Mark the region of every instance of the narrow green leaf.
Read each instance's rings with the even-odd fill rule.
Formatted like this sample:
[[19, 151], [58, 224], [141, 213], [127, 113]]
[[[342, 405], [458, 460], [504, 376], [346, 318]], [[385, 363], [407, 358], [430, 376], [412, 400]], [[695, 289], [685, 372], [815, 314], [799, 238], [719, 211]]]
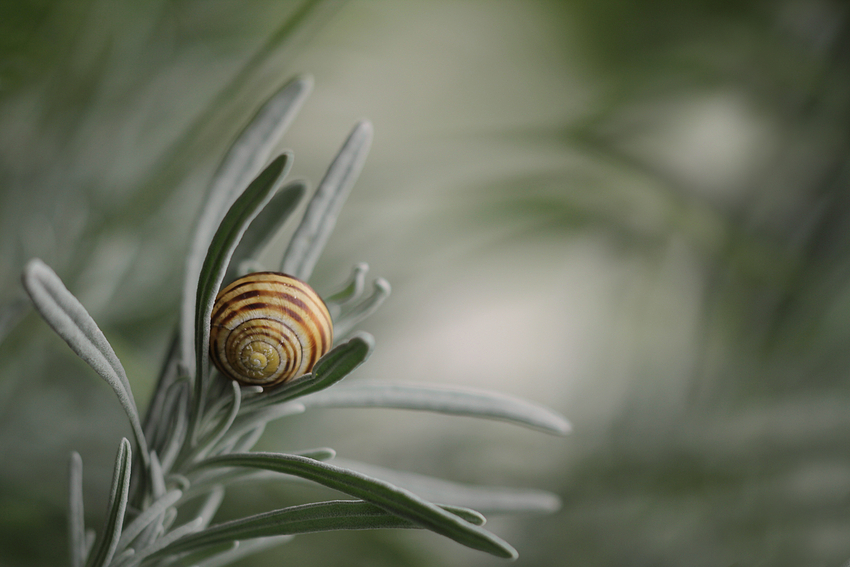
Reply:
[[212, 520], [222, 503], [225, 495], [225, 491], [223, 487], [219, 486], [213, 488], [206, 496], [203, 504], [197, 513], [197, 516], [201, 519], [200, 528], [206, 528]]
[[221, 544], [205, 547], [193, 552], [161, 560], [158, 565], [162, 567], [198, 567], [210, 565], [215, 563], [208, 563], [207, 560], [213, 560], [220, 557], [225, 557], [231, 552], [237, 550], [242, 547], [241, 543], [237, 541], [232, 541]]
[[552, 513], [560, 509], [561, 503], [560, 498], [555, 494], [545, 491], [530, 489], [468, 485], [410, 472], [395, 470], [364, 463], [346, 460], [337, 460], [333, 463], [344, 468], [357, 471], [368, 476], [380, 478], [392, 484], [411, 491], [430, 501], [441, 502], [473, 509], [489, 514], [494, 513]]
[[163, 451], [162, 460], [162, 466], [165, 471], [171, 471], [188, 434], [189, 392], [189, 387], [187, 382], [175, 382], [174, 386], [178, 386], [179, 390], [176, 394], [176, 398], [174, 404], [170, 407], [174, 408], [168, 433]]
[[141, 549], [137, 555], [140, 561], [149, 559], [152, 556], [157, 555], [159, 551], [188, 536], [201, 530], [203, 522], [203, 518], [197, 516], [196, 518], [176, 528], [160, 538], [150, 546]]
[[198, 460], [206, 456], [210, 452], [226, 433], [233, 424], [239, 412], [241, 405], [241, 392], [239, 384], [235, 381], [231, 381], [231, 389], [232, 395], [230, 409], [223, 418], [219, 418], [216, 424], [203, 440], [201, 440], [197, 449], [190, 458], [190, 460]]
[[194, 393], [189, 424], [189, 442], [193, 444], [198, 422], [203, 406], [209, 374], [209, 326], [213, 304], [233, 252], [246, 228], [272, 197], [279, 183], [291, 166], [291, 154], [284, 153], [269, 164], [251, 183], [229, 209], [213, 237], [198, 280], [195, 325], [195, 343], [196, 367]]
[[163, 497], [166, 493], [166, 482], [162, 468], [156, 452], [152, 452], [151, 455], [150, 477], [151, 481], [151, 494], [156, 499]]
[[344, 312], [335, 323], [334, 330], [337, 337], [345, 337], [357, 324], [365, 319], [375, 312], [382, 304], [390, 294], [391, 290], [390, 284], [384, 278], [378, 278], [374, 283], [374, 290], [371, 295], [348, 312]]
[[266, 396], [256, 398], [246, 403], [246, 407], [254, 408], [274, 405], [294, 398], [323, 390], [343, 379], [367, 359], [374, 348], [374, 338], [368, 333], [362, 332], [357, 334], [347, 341], [336, 346], [316, 363], [311, 374], [307, 374], [270, 391]]
[[340, 290], [331, 294], [324, 298], [327, 304], [343, 305], [347, 303], [355, 300], [361, 296], [365, 285], [365, 277], [369, 268], [367, 263], [359, 263], [354, 266], [351, 274], [346, 282]]
[[[272, 471], [226, 467], [217, 469], [210, 469], [198, 472], [192, 476], [192, 481], [185, 495], [187, 500], [216, 489], [217, 486], [230, 486], [237, 482], [247, 482], [254, 484], [259, 482], [274, 481], [279, 483], [281, 479], [280, 475]], [[287, 453], [320, 461], [326, 461], [335, 458], [336, 452], [329, 448], [318, 448]], [[296, 477], [290, 479], [297, 482], [308, 482]]]
[[364, 381], [348, 386], [343, 386], [321, 392], [302, 401], [310, 407], [376, 407], [430, 411], [448, 414], [502, 420], [550, 433], [563, 435], [570, 432], [571, 426], [563, 416], [545, 407], [501, 393], [441, 385], [369, 381]]
[[86, 554], [84, 511], [82, 478], [82, 458], [77, 452], [72, 452], [69, 465], [69, 540], [70, 562], [71, 567], [81, 567], [85, 564]]
[[193, 375], [192, 365], [195, 361], [193, 340], [197, 284], [207, 252], [217, 228], [240, 191], [255, 177], [269, 158], [273, 150], [295, 116], [312, 88], [312, 80], [307, 77], [298, 77], [288, 83], [271, 97], [261, 108], [236, 139], [226, 154], [214, 176], [198, 220], [187, 261], [181, 306], [181, 347], [182, 361]]
[[155, 388], [143, 420], [143, 428], [150, 450], [156, 450], [162, 452], [163, 447], [159, 442], [165, 437], [160, 430], [167, 425], [169, 413], [164, 412], [166, 398], [170, 387], [178, 378], [179, 332], [175, 332], [170, 342], [169, 348], [159, 374]]
[[222, 452], [247, 452], [253, 448], [262, 436], [265, 430], [266, 422], [262, 422], [240, 437], [233, 440], [233, 443], [228, 444], [230, 450]]
[[129, 524], [123, 529], [117, 548], [119, 551], [128, 547], [139, 534], [153, 522], [160, 518], [165, 512], [165, 510], [176, 503], [182, 497], [183, 493], [181, 490], [171, 490], [163, 496], [155, 501], [141, 513]]
[[125, 371], [114, 351], [97, 325], [79, 301], [70, 293], [56, 274], [39, 259], [31, 259], [25, 268], [22, 279], [24, 287], [32, 299], [34, 305], [45, 320], [76, 354], [92, 367], [113, 389], [130, 422], [136, 442], [142, 454], [142, 462], [148, 467], [148, 451], [138, 412]]
[[96, 536], [96, 531], [92, 528], [87, 528], [85, 532], [85, 553], [86, 559], [93, 548]]
[[327, 171], [310, 202], [303, 218], [295, 232], [285, 253], [280, 271], [307, 281], [333, 229], [342, 207], [362, 168], [369, 150], [373, 133], [372, 125], [367, 121], [361, 121], [355, 127]]
[[290, 507], [256, 515], [224, 523], [185, 537], [152, 554], [150, 558], [155, 559], [178, 553], [193, 551], [209, 545], [215, 545], [237, 540], [246, 540], [254, 538], [347, 529], [351, 530], [389, 528], [416, 528], [416, 524], [388, 513], [379, 507], [369, 503], [353, 500], [337, 500]]
[[198, 464], [197, 468], [232, 466], [265, 469], [306, 479], [374, 504], [391, 513], [467, 546], [501, 557], [516, 557], [516, 551], [508, 544], [490, 532], [469, 523], [408, 491], [383, 481], [352, 471], [300, 456], [268, 453], [244, 453], [212, 457]]
[[477, 526], [483, 526], [486, 522], [486, 518], [480, 513], [475, 510], [463, 507], [443, 504], [436, 504], [442, 509], [453, 514], [470, 523]]
[[296, 180], [286, 185], [278, 192], [249, 225], [232, 256], [225, 279], [225, 283], [238, 278], [237, 268], [243, 262], [260, 254], [265, 247], [287, 220], [293, 211], [297, 208], [307, 189], [306, 181]]
[[129, 565], [133, 560], [135, 555], [135, 549], [129, 548], [117, 554], [112, 560], [111, 567], [125, 567]]
[[315, 448], [317, 449], [304, 450], [291, 453], [292, 454], [299, 455], [308, 458], [320, 461], [325, 461], [333, 459], [336, 455], [336, 451], [330, 448]]
[[87, 567], [102, 567], [109, 564], [117, 548], [121, 534], [124, 515], [128, 498], [131, 467], [131, 453], [130, 442], [126, 439], [122, 439], [115, 464], [108, 506], [107, 518], [96, 548], [88, 557]]
[[261, 424], [265, 424], [271, 421], [285, 417], [301, 414], [305, 411], [303, 404], [292, 402], [288, 402], [261, 409], [241, 415], [237, 418], [224, 438], [213, 451], [213, 453], [218, 452], [219, 447], [224, 447], [241, 438], [248, 433], [253, 431]]
[[262, 538], [258, 538], [242, 542], [233, 542], [238, 545], [231, 545], [230, 550], [219, 554], [204, 561], [192, 563], [186, 563], [186, 565], [195, 565], [198, 567], [224, 567], [230, 565], [240, 559], [259, 552], [288, 542], [295, 538], [293, 536], [285, 535], [283, 536], [274, 536]]

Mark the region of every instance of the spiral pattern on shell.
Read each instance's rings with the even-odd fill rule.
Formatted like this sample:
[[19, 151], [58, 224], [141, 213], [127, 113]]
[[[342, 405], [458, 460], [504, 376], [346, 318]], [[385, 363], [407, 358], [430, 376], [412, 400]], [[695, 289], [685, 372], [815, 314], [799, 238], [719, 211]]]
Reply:
[[211, 318], [210, 341], [211, 360], [223, 374], [245, 385], [273, 386], [310, 372], [315, 362], [330, 349], [333, 341], [332, 321], [326, 305], [316, 292], [303, 281], [285, 274], [273, 272], [260, 272], [247, 275], [233, 282], [221, 291], [216, 298]]

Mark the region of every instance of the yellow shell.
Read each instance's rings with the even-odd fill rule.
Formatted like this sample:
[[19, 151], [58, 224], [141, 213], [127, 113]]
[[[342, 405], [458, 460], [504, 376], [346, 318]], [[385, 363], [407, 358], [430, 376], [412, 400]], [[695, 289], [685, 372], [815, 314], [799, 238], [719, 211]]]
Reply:
[[223, 374], [245, 385], [273, 386], [310, 372], [315, 362], [329, 350], [333, 341], [332, 321], [326, 306], [317, 293], [303, 281], [285, 274], [273, 272], [260, 272], [247, 275], [233, 282], [220, 292], [215, 301], [211, 318], [210, 345], [211, 360]]

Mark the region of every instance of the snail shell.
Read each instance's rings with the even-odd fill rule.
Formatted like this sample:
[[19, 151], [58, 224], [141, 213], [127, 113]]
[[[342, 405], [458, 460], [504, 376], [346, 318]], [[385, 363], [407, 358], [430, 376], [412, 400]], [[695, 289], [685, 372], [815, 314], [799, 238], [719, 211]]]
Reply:
[[333, 341], [332, 321], [326, 306], [317, 293], [303, 281], [285, 274], [273, 272], [260, 272], [247, 275], [233, 282], [221, 291], [216, 298], [211, 318], [210, 341], [211, 360], [224, 375], [245, 385], [273, 386], [310, 372], [315, 362], [330, 349]]

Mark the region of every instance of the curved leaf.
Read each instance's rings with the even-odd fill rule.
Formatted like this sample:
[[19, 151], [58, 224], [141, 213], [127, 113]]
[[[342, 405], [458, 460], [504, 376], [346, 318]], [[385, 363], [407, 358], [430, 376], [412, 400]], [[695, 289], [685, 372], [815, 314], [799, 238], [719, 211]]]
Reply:
[[198, 220], [187, 261], [181, 306], [181, 358], [191, 374], [194, 361], [193, 336], [197, 283], [207, 251], [218, 226], [240, 191], [257, 175], [300, 108], [312, 88], [312, 80], [307, 77], [298, 77], [286, 84], [266, 102], [236, 139], [226, 154], [214, 176]]
[[79, 301], [69, 292], [60, 279], [46, 264], [37, 258], [29, 261], [24, 270], [22, 278], [23, 284], [34, 305], [45, 320], [76, 354], [93, 368], [113, 389], [130, 422], [145, 468], [149, 464], [147, 447], [138, 412], [126, 374], [117, 356], [98, 326]]
[[352, 471], [300, 456], [268, 453], [243, 453], [212, 457], [197, 464], [197, 468], [233, 466], [263, 469], [296, 476], [306, 479], [374, 504], [395, 515], [468, 546], [501, 557], [516, 558], [516, 551], [508, 544], [493, 534], [458, 517], [422, 499], [410, 492], [383, 481]]
[[213, 237], [198, 280], [195, 316], [195, 345], [196, 367], [194, 393], [189, 424], [189, 443], [194, 442], [198, 421], [203, 405], [209, 374], [209, 326], [214, 300], [224, 276], [231, 257], [240, 239], [247, 227], [272, 197], [280, 181], [291, 166], [291, 154], [284, 153], [270, 163], [251, 183], [229, 209]]
[[353, 267], [352, 272], [349, 278], [339, 291], [335, 292], [324, 298], [326, 303], [330, 304], [343, 305], [360, 297], [364, 288], [366, 274], [369, 268], [367, 263], [358, 263]]
[[417, 528], [416, 524], [388, 513], [379, 507], [369, 503], [355, 500], [337, 500], [290, 507], [256, 515], [224, 523], [185, 537], [158, 551], [149, 558], [154, 559], [174, 554], [192, 551], [206, 546], [226, 543], [231, 541], [274, 536], [337, 530], [346, 530], [393, 528]]
[[335, 333], [340, 337], [346, 336], [357, 324], [371, 315], [379, 308], [389, 295], [391, 291], [390, 285], [384, 278], [378, 278], [374, 283], [374, 289], [372, 294], [349, 311], [343, 313], [339, 318], [338, 323], [335, 323]]
[[173, 505], [182, 497], [183, 493], [181, 490], [173, 490], [168, 492], [163, 496], [155, 501], [142, 512], [129, 524], [124, 529], [119, 540], [118, 547], [119, 551], [125, 549], [145, 528], [164, 514], [166, 509]]
[[501, 393], [441, 385], [369, 381], [364, 381], [348, 386], [342, 386], [316, 394], [302, 401], [309, 407], [375, 407], [420, 410], [457, 415], [501, 420], [551, 433], [563, 435], [570, 432], [572, 426], [563, 416], [545, 407]]
[[560, 509], [561, 501], [558, 495], [546, 491], [530, 489], [468, 485], [410, 472], [394, 470], [369, 464], [346, 460], [335, 460], [334, 464], [344, 468], [357, 471], [372, 477], [380, 478], [397, 486], [411, 491], [428, 500], [460, 506], [477, 510], [484, 513], [517, 513], [521, 512], [542, 513], [552, 513]]

